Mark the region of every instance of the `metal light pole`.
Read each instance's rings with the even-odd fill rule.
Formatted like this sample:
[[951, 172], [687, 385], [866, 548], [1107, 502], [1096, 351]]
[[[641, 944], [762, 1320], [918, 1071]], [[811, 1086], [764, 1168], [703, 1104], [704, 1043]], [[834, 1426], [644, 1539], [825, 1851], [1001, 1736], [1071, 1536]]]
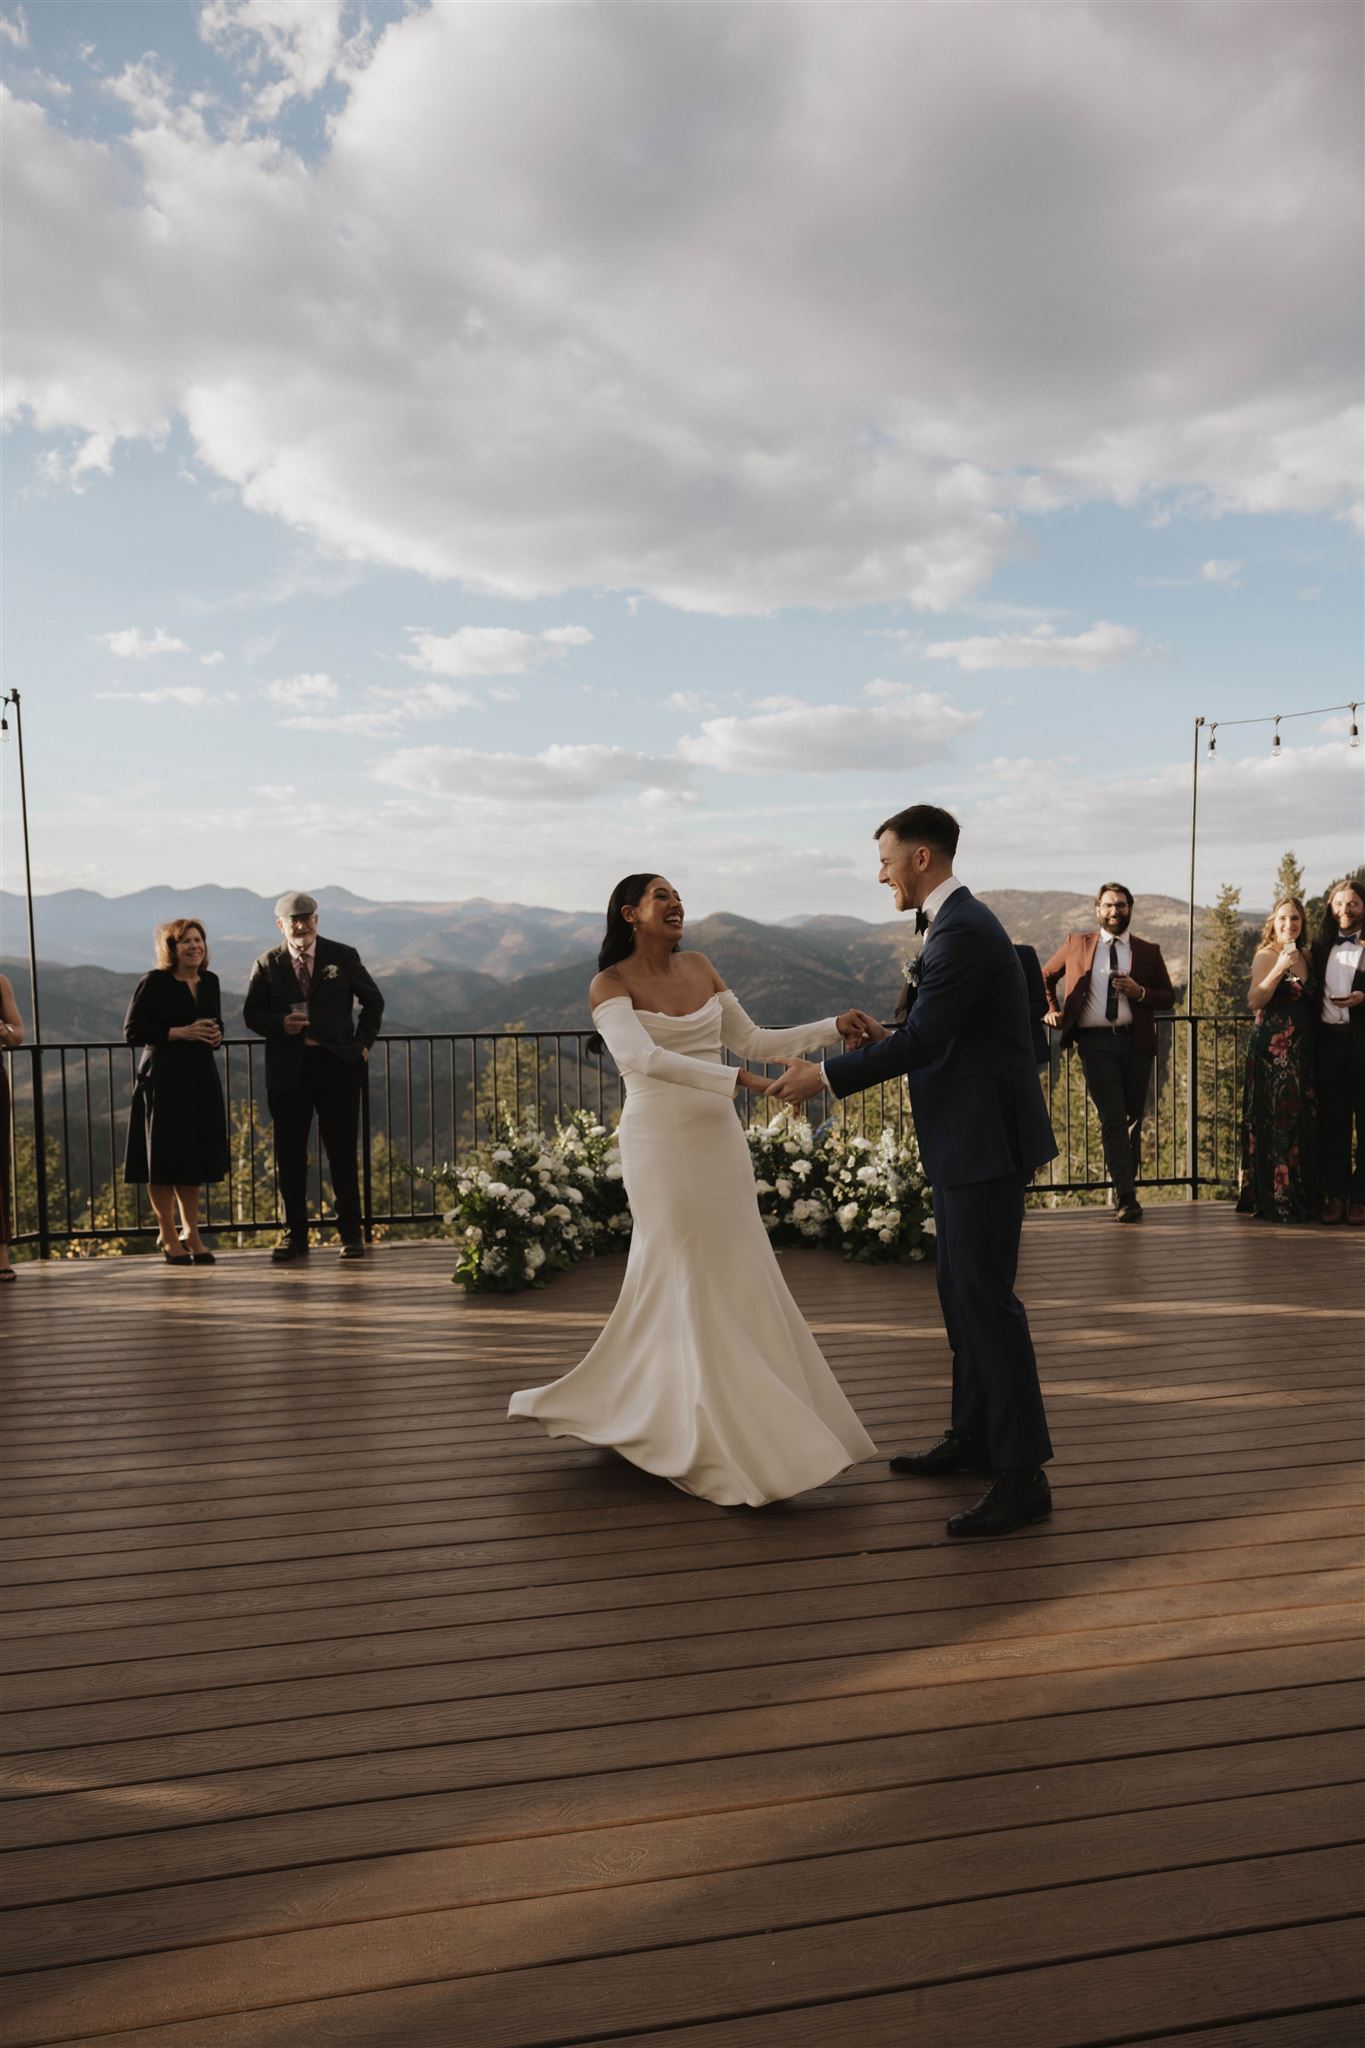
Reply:
[[41, 1044], [40, 1016], [29, 829], [28, 820], [20, 693], [15, 688], [5, 693], [0, 700], [0, 737], [7, 738], [9, 729], [8, 719], [3, 714], [13, 707], [15, 732], [17, 745], [26, 900], [28, 945], [30, 970], [30, 1000], [34, 1044]]

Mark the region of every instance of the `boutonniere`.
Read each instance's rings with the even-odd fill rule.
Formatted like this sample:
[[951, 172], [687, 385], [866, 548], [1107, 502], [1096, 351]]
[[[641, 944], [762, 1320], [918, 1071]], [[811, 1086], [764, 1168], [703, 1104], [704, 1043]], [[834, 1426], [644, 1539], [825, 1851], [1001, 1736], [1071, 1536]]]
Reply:
[[322, 979], [327, 980], [335, 979], [338, 975], [339, 969], [336, 964], [330, 964], [323, 969]]
[[907, 985], [911, 987], [916, 987], [920, 977], [920, 956], [919, 952], [908, 953], [902, 958], [901, 965], [902, 976]]

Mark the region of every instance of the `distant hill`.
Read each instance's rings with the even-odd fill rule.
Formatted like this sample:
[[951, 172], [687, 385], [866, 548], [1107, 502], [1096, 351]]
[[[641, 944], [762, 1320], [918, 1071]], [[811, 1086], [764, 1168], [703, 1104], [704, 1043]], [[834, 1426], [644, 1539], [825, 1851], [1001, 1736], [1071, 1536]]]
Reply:
[[[572, 1030], [586, 1027], [585, 1001], [601, 925], [600, 913], [567, 913], [480, 901], [448, 905], [376, 904], [338, 890], [318, 890], [327, 932], [357, 945], [385, 988], [387, 1033], [523, 1029]], [[40, 931], [64, 930], [68, 952], [95, 945], [122, 957], [97, 965], [44, 956], [40, 968], [45, 1042], [117, 1042], [129, 995], [149, 961], [153, 925], [192, 906], [205, 916], [230, 1031], [237, 1033], [249, 963], [271, 939], [272, 903], [244, 891], [202, 889], [184, 893], [156, 889], [109, 900], [78, 890], [40, 899]], [[881, 923], [834, 915], [799, 917], [771, 926], [722, 911], [689, 927], [687, 943], [710, 957], [759, 1021], [784, 1025], [855, 1004], [888, 1014], [898, 993], [902, 958], [913, 942], [912, 921], [896, 917]], [[1045, 959], [1068, 930], [1094, 924], [1089, 895], [1007, 889], [984, 894], [1017, 942], [1031, 943]], [[1183, 982], [1187, 909], [1177, 898], [1154, 896], [1139, 901], [1134, 928], [1160, 943], [1177, 982]], [[12, 896], [4, 901], [7, 957], [4, 962], [25, 1015], [29, 1015], [27, 960], [14, 957], [23, 925]], [[445, 957], [458, 952], [476, 956], [481, 965]], [[1260, 925], [1260, 912], [1245, 915], [1246, 925]]]

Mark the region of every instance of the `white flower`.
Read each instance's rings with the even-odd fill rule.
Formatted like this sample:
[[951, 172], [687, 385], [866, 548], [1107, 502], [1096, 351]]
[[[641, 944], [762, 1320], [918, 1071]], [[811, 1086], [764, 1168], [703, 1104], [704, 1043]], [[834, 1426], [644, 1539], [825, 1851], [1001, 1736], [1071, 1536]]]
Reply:
[[467, 1241], [476, 1244], [482, 1242], [483, 1234], [482, 1230], [476, 1225], [471, 1225], [466, 1228], [464, 1235]]
[[536, 1215], [531, 1217], [530, 1222], [532, 1230], [541, 1231], [545, 1228], [545, 1219], [540, 1216]]
[[[537, 1170], [544, 1175], [552, 1175], [554, 1167], [554, 1161], [548, 1153], [542, 1152], [536, 1162]], [[498, 1156], [495, 1152], [494, 1157]]]
[[546, 1255], [542, 1246], [536, 1243], [532, 1243], [525, 1249], [524, 1258], [527, 1271], [533, 1273], [537, 1271], [544, 1265]]
[[588, 1136], [595, 1139], [605, 1137], [607, 1134], [606, 1128], [599, 1124], [594, 1124], [589, 1129]]
[[561, 1202], [553, 1205], [547, 1212], [548, 1216], [556, 1221], [569, 1222], [572, 1213], [566, 1204]]
[[607, 1164], [604, 1170], [604, 1178], [610, 1181], [620, 1181], [623, 1176], [622, 1168], [619, 1162], [614, 1161]]
[[876, 1169], [870, 1166], [863, 1166], [857, 1169], [855, 1177], [858, 1182], [865, 1184], [874, 1184], [877, 1178]]
[[492, 1199], [496, 1201], [503, 1201], [509, 1194], [509, 1187], [502, 1182], [490, 1181], [485, 1184], [484, 1192]]
[[857, 1202], [849, 1202], [837, 1211], [837, 1221], [845, 1232], [849, 1231], [856, 1221], [859, 1213]]
[[528, 1213], [534, 1208], [535, 1200], [534, 1194], [529, 1189], [520, 1189], [511, 1198], [510, 1206], [520, 1214], [524, 1215]]
[[804, 1159], [799, 1159], [792, 1164], [791, 1171], [802, 1178], [809, 1176], [813, 1169], [811, 1161]]
[[792, 1194], [792, 1182], [783, 1176], [776, 1181], [776, 1192], [781, 1200], [786, 1201], [790, 1199]]
[[921, 1227], [923, 1234], [930, 1236], [936, 1235], [936, 1225], [933, 1216], [929, 1215], [924, 1218]]
[[491, 1250], [484, 1255], [483, 1264], [486, 1271], [490, 1273], [497, 1273], [503, 1271], [506, 1263], [504, 1255], [496, 1250]]
[[894, 1232], [889, 1229], [881, 1229], [878, 1233], [878, 1237], [883, 1244], [891, 1244], [894, 1240]]
[[577, 1206], [582, 1206], [583, 1196], [580, 1190], [570, 1187], [562, 1191], [567, 1200]]
[[513, 1158], [511, 1150], [504, 1146], [499, 1146], [492, 1151], [490, 1155], [491, 1159], [498, 1162], [511, 1163]]
[[496, 1239], [501, 1240], [506, 1238], [507, 1233], [505, 1228], [498, 1228], [494, 1234]]

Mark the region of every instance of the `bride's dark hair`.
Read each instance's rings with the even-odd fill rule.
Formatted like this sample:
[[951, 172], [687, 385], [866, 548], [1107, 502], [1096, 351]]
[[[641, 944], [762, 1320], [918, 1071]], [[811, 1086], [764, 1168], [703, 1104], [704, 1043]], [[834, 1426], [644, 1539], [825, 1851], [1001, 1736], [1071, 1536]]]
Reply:
[[[651, 885], [658, 877], [657, 870], [625, 876], [614, 888], [608, 905], [605, 930], [598, 956], [598, 972], [605, 971], [629, 956], [634, 946], [633, 928], [624, 915], [625, 908], [637, 908]], [[586, 1051], [598, 1057], [605, 1048], [600, 1034], [593, 1033], [586, 1042]]]

